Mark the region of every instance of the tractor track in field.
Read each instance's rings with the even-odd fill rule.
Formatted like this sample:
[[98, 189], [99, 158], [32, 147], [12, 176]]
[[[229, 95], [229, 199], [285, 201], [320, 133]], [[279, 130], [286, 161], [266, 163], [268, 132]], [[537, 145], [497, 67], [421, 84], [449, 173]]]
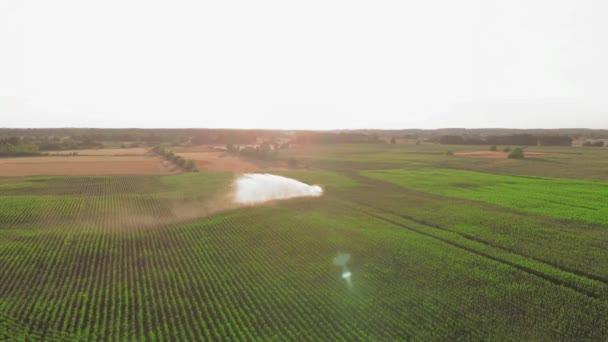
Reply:
[[[499, 257], [493, 256], [489, 254], [458, 243], [446, 238], [440, 237], [435, 235], [407, 225], [402, 223], [382, 216], [374, 213], [366, 212], [366, 214], [377, 219], [408, 230], [434, 239], [445, 243], [449, 245], [483, 257], [512, 267], [529, 274], [539, 277], [556, 285], [566, 287], [570, 289], [594, 299], [602, 299], [602, 296], [594, 292], [572, 284], [569, 282], [561, 279], [533, 269]], [[565, 270], [559, 269], [562, 271], [567, 272]]]
[[[513, 250], [482, 239], [446, 228], [440, 225], [421, 220], [411, 216], [395, 212], [389, 209], [379, 208], [370, 204], [365, 201], [356, 201], [349, 197], [349, 201], [372, 210], [365, 212], [367, 215], [386, 222], [435, 239], [477, 255], [499, 262], [543, 279], [557, 285], [566, 287], [594, 299], [605, 299], [607, 294], [600, 294], [594, 291], [578, 286], [566, 280], [505, 259], [497, 256], [494, 256], [479, 250], [416, 228], [381, 215], [382, 213], [392, 215], [432, 229], [457, 235], [467, 240], [481, 244], [491, 248], [536, 262], [574, 276], [597, 282], [604, 286], [608, 286], [608, 278], [568, 268], [549, 261], [544, 260], [531, 256], [519, 253]], [[375, 188], [380, 188], [389, 190], [393, 192], [404, 193], [401, 189], [387, 183], [375, 180], [371, 180], [358, 174], [348, 174], [364, 185], [369, 185]], [[427, 194], [434, 197], [437, 195]], [[423, 196], [427, 193], [421, 193]]]
[[401, 214], [388, 210], [372, 207], [368, 205], [371, 208], [378, 210], [382, 210], [388, 213], [425, 226], [456, 234], [466, 239], [483, 244], [489, 247], [499, 249], [505, 252], [527, 258], [540, 263], [545, 264], [561, 271], [571, 273], [577, 276], [600, 282], [608, 286], [608, 278], [584, 272], [559, 265], [553, 262], [541, 259], [533, 256], [522, 254], [513, 249], [504, 247], [492, 242], [472, 236], [474, 235], [459, 232], [422, 220], [420, 220], [408, 215]]

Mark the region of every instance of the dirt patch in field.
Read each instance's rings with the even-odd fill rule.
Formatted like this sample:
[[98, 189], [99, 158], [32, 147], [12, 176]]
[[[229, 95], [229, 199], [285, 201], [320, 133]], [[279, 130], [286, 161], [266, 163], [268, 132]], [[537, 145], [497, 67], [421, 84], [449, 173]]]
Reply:
[[69, 157], [57, 156], [42, 157], [6, 158], [0, 159], [0, 176], [19, 176], [42, 175], [121, 175], [144, 174], [168, 174], [177, 172], [172, 165], [154, 156], [73, 156]]
[[[464, 157], [482, 158], [497, 159], [504, 159], [508, 158], [509, 152], [495, 151], [471, 151], [469, 152], [458, 152], [454, 153], [455, 156]], [[524, 151], [525, 156], [538, 156], [555, 155], [555, 153], [536, 152], [532, 152]]]
[[454, 153], [455, 156], [468, 157], [489, 158], [498, 159], [507, 158], [508, 154], [508, 153], [504, 152], [494, 151], [473, 151], [469, 152], [458, 152]]
[[285, 170], [288, 168], [282, 162], [262, 161], [251, 159], [247, 159], [221, 152], [214, 151], [216, 152], [193, 152], [177, 153], [186, 159], [191, 159], [195, 161], [200, 170], [214, 171], [251, 172], [277, 170]]

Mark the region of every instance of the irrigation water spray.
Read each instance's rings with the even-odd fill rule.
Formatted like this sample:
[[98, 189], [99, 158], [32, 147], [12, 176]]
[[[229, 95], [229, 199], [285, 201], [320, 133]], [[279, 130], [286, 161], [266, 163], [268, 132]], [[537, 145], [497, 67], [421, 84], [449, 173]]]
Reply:
[[293, 179], [276, 175], [268, 174], [242, 174], [236, 181], [235, 185], [234, 202], [240, 204], [256, 204], [274, 200], [286, 199], [298, 197], [317, 197], [323, 195], [323, 189], [317, 185], [309, 185]]

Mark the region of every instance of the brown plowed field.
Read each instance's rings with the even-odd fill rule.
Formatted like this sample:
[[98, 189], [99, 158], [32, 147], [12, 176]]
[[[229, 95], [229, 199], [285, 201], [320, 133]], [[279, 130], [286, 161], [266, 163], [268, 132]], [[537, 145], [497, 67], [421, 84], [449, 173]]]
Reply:
[[0, 159], [0, 176], [18, 176], [41, 175], [118, 175], [141, 174], [167, 174], [176, 172], [168, 164], [153, 156], [72, 156], [66, 157], [62, 156], [7, 158]]

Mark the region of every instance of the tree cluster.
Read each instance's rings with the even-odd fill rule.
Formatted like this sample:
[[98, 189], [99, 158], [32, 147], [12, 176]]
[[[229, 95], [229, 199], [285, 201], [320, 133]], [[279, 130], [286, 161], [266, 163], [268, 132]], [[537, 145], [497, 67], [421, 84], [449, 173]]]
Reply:
[[176, 165], [181, 169], [187, 172], [197, 172], [199, 171], [194, 161], [190, 159], [186, 159], [181, 156], [177, 155], [173, 152], [167, 149], [162, 146], [157, 146], [152, 149], [153, 152]]
[[509, 153], [508, 158], [513, 159], [521, 159], [525, 158], [524, 152], [522, 148], [515, 148]]
[[42, 140], [36, 142], [40, 150], [47, 151], [77, 150], [80, 149], [98, 149], [104, 147], [103, 143], [90, 137], [78, 137], [75, 136], [64, 139], [56, 138], [50, 138]]
[[229, 144], [226, 147], [226, 151], [229, 153], [239, 155], [245, 157], [259, 159], [270, 159], [275, 158], [278, 154], [278, 150], [289, 145], [272, 144], [265, 142], [257, 146], [246, 146], [241, 148], [237, 145]]
[[604, 147], [605, 145], [604, 141], [597, 141], [593, 142], [587, 141], [583, 143], [583, 146], [588, 147]]
[[14, 137], [9, 138], [0, 140], [0, 157], [30, 156], [35, 156], [40, 154], [38, 146], [34, 144], [28, 143], [24, 143], [20, 138]]

